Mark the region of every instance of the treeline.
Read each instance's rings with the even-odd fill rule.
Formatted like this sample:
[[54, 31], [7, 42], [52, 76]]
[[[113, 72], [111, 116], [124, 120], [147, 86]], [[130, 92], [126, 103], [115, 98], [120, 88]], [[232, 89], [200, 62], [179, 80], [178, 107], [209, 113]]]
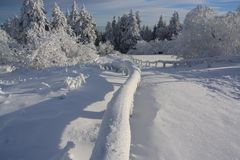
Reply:
[[79, 10], [75, 0], [73, 1], [72, 10], [65, 15], [61, 10], [56, 2], [52, 10], [52, 20], [48, 20], [47, 17], [46, 12], [44, 8], [43, 0], [24, 0], [20, 15], [8, 20], [7, 22], [3, 24], [2, 28], [12, 37], [22, 44], [27, 44], [38, 41], [37, 37], [42, 37], [48, 32], [65, 32], [71, 36], [75, 36], [76, 40], [83, 43], [94, 43], [96, 39], [96, 24], [89, 12], [86, 9], [84, 5], [80, 11]]
[[182, 28], [179, 20], [179, 16], [177, 12], [174, 13], [168, 25], [166, 23], [161, 16], [157, 24], [151, 29], [147, 26], [141, 26], [141, 20], [138, 12], [135, 13], [131, 10], [129, 14], [125, 14], [118, 18], [114, 17], [112, 21], [107, 23], [105, 32], [103, 33], [97, 31], [95, 22], [91, 14], [86, 9], [84, 5], [82, 7], [80, 11], [75, 0], [73, 2], [71, 10], [64, 14], [56, 2], [52, 10], [52, 16], [51, 20], [48, 19], [44, 7], [43, 0], [24, 0], [20, 15], [8, 20], [2, 25], [2, 29], [6, 31], [10, 36], [25, 47], [27, 46], [32, 49], [38, 48], [42, 40], [46, 35], [59, 32], [68, 34], [70, 37], [74, 38], [77, 43], [86, 44], [94, 44], [97, 46], [108, 41], [113, 45], [115, 50], [126, 53], [137, 44], [137, 41], [141, 40], [150, 41], [155, 39], [162, 40], [171, 40], [174, 35], [175, 37]]
[[172, 40], [173, 37], [178, 35], [178, 34], [182, 29], [182, 24], [180, 23], [179, 16], [178, 12], [174, 12], [170, 20], [168, 25], [167, 25], [166, 21], [164, 21], [162, 16], [160, 16], [158, 23], [151, 30], [149, 26], [144, 26], [146, 25], [141, 26], [141, 20], [139, 14], [139, 12], [133, 13], [132, 9], [129, 13], [117, 18], [115, 17], [114, 16], [112, 22], [108, 22], [105, 31], [106, 32], [100, 36], [102, 36], [101, 40], [104, 41], [110, 41], [112, 45], [113, 45], [115, 49], [123, 53], [127, 53], [130, 49], [136, 45], [138, 40], [144, 40], [148, 42], [152, 40]]
[[20, 15], [8, 20], [1, 26], [0, 33], [0, 63], [17, 63], [40, 68], [52, 66], [67, 65], [72, 65], [78, 63], [86, 62], [96, 58], [97, 49], [94, 45], [97, 37], [96, 30], [96, 24], [93, 18], [83, 5], [80, 11], [75, 1], [73, 1], [72, 10], [68, 13], [64, 14], [56, 2], [52, 10], [52, 15], [51, 19], [48, 19], [44, 6], [43, 0], [24, 0]]

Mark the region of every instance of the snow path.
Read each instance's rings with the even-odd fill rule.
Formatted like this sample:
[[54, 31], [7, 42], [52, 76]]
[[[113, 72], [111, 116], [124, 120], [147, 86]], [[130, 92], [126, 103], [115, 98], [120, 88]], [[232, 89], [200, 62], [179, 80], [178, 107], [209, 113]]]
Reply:
[[[78, 75], [79, 69], [75, 68], [66, 70], [46, 71], [42, 73], [31, 73], [24, 75], [26, 80], [18, 80], [18, 72], [4, 75], [4, 83], [1, 83], [4, 93], [10, 93], [11, 97], [7, 97], [10, 104], [5, 104], [5, 98], [2, 98], [3, 102], [0, 106], [0, 110], [2, 114], [0, 117], [0, 159], [13, 160], [42, 160], [79, 159], [83, 160], [89, 158], [96, 139], [99, 127], [105, 108], [116, 90], [125, 82], [126, 78], [120, 74], [108, 72], [100, 72], [100, 70], [91, 67], [85, 70], [81, 68], [80, 72], [88, 76], [86, 84], [76, 91], [68, 92], [62, 90], [65, 78], [72, 75]], [[46, 83], [52, 88], [46, 87], [40, 90], [37, 88], [42, 87], [42, 82]], [[9, 79], [15, 79], [13, 83], [6, 84], [5, 82], [9, 82]], [[67, 97], [60, 97], [64, 93]], [[19, 75], [24, 76], [20, 72]]]
[[134, 112], [131, 121], [132, 140], [131, 155], [132, 160], [197, 160], [240, 160], [240, 96], [240, 65], [235, 66], [219, 67], [208, 69], [167, 69], [160, 69], [156, 70], [152, 69], [142, 71], [142, 81], [140, 86], [136, 93], [134, 105]]

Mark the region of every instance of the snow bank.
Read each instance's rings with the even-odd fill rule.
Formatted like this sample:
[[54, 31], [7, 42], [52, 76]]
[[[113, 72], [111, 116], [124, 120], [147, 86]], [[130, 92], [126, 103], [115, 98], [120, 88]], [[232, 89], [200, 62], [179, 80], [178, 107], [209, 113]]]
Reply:
[[4, 66], [0, 66], [0, 74], [3, 73], [8, 73], [13, 72], [16, 68], [14, 66], [6, 65], [2, 65]]
[[128, 68], [126, 63], [125, 65], [125, 62], [129, 63], [129, 61], [132, 62], [134, 62], [134, 60], [131, 56], [122, 54], [120, 53], [115, 53], [117, 54], [112, 54], [102, 57], [97, 58], [95, 61], [95, 62], [101, 69], [114, 71], [119, 73], [121, 72], [127, 75], [128, 75]]
[[85, 77], [83, 74], [80, 74], [80, 76], [74, 77], [67, 77], [65, 81], [65, 85], [67, 89], [68, 88], [70, 90], [74, 90], [80, 88], [82, 84], [84, 84], [86, 82]]
[[129, 120], [132, 109], [133, 99], [134, 101], [134, 95], [139, 83], [141, 78], [139, 69], [133, 66], [131, 62], [124, 62], [127, 67], [129, 71], [129, 77], [125, 84], [120, 88], [111, 101], [108, 105], [107, 109], [105, 112], [99, 133], [94, 149], [91, 156], [91, 160], [129, 160], [131, 137], [130, 124]]

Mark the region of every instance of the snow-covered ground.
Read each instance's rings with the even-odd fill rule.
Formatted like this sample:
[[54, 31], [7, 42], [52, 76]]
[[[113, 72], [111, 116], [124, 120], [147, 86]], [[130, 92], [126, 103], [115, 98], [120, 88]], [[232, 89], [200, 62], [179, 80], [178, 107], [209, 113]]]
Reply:
[[[11, 160], [48, 160], [56, 160], [65, 159], [80, 160], [89, 159], [96, 139], [103, 114], [108, 102], [109, 102], [116, 91], [125, 81], [126, 77], [119, 73], [115, 73], [106, 71], [103, 72], [95, 67], [70, 67], [66, 68], [60, 68], [38, 71], [34, 70], [20, 69], [10, 73], [4, 73], [0, 74], [0, 85], [1, 89], [0, 94], [0, 159]], [[86, 78], [86, 83], [82, 83], [81, 86], [77, 83], [78, 88], [74, 90], [70, 89], [66, 84], [66, 80], [70, 77], [79, 77], [82, 73]]]
[[[131, 143], [130, 159], [135, 160], [230, 160], [238, 160], [240, 156], [240, 63], [223, 63], [221, 64], [213, 64], [212, 68], [208, 68], [204, 65], [190, 68], [184, 67], [152, 68], [142, 69], [142, 81], [135, 95], [133, 114], [130, 120], [131, 130]], [[86, 160], [90, 158], [97, 139], [101, 142], [99, 130], [106, 107], [115, 104], [114, 97], [118, 99], [128, 99], [125, 92], [129, 92], [129, 86], [122, 91], [118, 89], [124, 84], [128, 77], [120, 73], [99, 70], [95, 65], [84, 66], [62, 67], [41, 70], [21, 69], [12, 70], [4, 69], [0, 74], [0, 160], [75, 160]], [[138, 56], [141, 60], [173, 60], [177, 57], [157, 55], [148, 57]], [[114, 57], [110, 62], [109, 58], [100, 58], [96, 63], [112, 63], [112, 68], [121, 66], [120, 60]], [[112, 109], [118, 111], [115, 115], [129, 114], [128, 110]], [[122, 102], [116, 102], [116, 105], [122, 106]], [[114, 147], [112, 151], [117, 153]], [[125, 57], [120, 59], [129, 59]], [[110, 128], [114, 131], [114, 127]]]
[[143, 70], [142, 75], [142, 81], [135, 98], [133, 118], [131, 120], [132, 140], [131, 155], [131, 159], [136, 160], [203, 160], [235, 160], [240, 159], [240, 77], [240, 64], [222, 64], [209, 69], [205, 68], [183, 68], [175, 69], [171, 68], [163, 69], [153, 69]]

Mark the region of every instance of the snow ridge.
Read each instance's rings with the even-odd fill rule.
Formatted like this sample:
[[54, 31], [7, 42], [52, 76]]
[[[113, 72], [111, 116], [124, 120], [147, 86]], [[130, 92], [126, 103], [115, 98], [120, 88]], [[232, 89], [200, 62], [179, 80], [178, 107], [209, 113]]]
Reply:
[[91, 160], [100, 160], [98, 159], [105, 160], [129, 160], [131, 137], [130, 124], [129, 120], [132, 109], [134, 97], [137, 88], [141, 78], [141, 71], [130, 62], [124, 62], [127, 67], [129, 71], [129, 77], [125, 84], [120, 88], [111, 101], [108, 105], [107, 109], [105, 112], [96, 143], [91, 156]]

